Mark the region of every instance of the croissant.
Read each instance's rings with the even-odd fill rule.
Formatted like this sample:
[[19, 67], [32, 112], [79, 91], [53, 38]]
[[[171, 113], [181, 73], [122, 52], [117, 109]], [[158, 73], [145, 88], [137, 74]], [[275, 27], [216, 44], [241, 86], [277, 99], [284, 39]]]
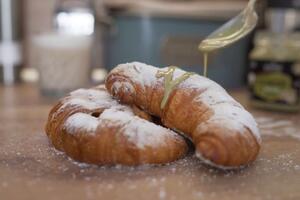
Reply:
[[172, 131], [161, 126], [154, 124], [150, 115], [141, 110], [136, 107], [131, 107], [123, 105], [112, 99], [110, 95], [103, 86], [90, 89], [80, 89], [71, 93], [67, 97], [63, 98], [54, 106], [50, 112], [46, 126], [46, 132], [50, 140], [56, 149], [63, 151], [72, 158], [78, 161], [101, 165], [110, 165], [119, 164], [128, 165], [151, 164], [162, 164], [170, 162], [180, 158], [187, 152], [188, 148], [186, 142], [183, 137]]
[[167, 68], [159, 68], [136, 62], [119, 65], [110, 72], [106, 80], [106, 88], [114, 97], [124, 103], [137, 106], [152, 115], [160, 117], [163, 124], [167, 127], [180, 132], [191, 138], [196, 150], [196, 156], [208, 164], [221, 168], [234, 168], [247, 165], [255, 160], [260, 149], [261, 141], [261, 137], [254, 118], [218, 84], [204, 77], [195, 74], [189, 73], [175, 67]]

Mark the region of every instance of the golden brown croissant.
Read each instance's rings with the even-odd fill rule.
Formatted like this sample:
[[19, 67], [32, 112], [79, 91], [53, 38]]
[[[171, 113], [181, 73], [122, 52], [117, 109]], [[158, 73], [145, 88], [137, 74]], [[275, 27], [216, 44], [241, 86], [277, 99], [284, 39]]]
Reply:
[[257, 125], [253, 117], [220, 86], [216, 83], [204, 77], [186, 72], [177, 68], [165, 68], [161, 69], [141, 63], [135, 62], [133, 63], [121, 64], [111, 71], [106, 80], [106, 87], [111, 94], [123, 103], [131, 104], [135, 105], [152, 114], [160, 117], [164, 125], [174, 130], [180, 131], [191, 138], [196, 148], [196, 156], [211, 165], [226, 168], [233, 168], [246, 165], [254, 161], [258, 154], [260, 148], [261, 140]]
[[183, 156], [186, 152], [188, 148], [184, 139], [176, 133], [170, 130], [150, 122], [151, 116], [135, 107], [124, 106], [112, 99], [110, 95], [106, 90], [104, 86], [90, 89], [80, 89], [73, 92], [68, 96], [62, 99], [54, 106], [49, 115], [46, 127], [46, 132], [54, 146], [76, 160], [89, 163], [110, 165], [115, 164], [133, 165], [144, 164], [159, 164], [173, 161]]

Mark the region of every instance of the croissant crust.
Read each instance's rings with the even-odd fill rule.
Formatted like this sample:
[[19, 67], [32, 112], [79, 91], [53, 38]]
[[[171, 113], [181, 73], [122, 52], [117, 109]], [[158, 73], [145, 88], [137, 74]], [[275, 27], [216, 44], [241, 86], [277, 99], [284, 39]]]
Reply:
[[128, 165], [151, 164], [162, 164], [170, 162], [180, 158], [185, 154], [188, 148], [184, 139], [176, 133], [170, 130], [153, 123], [150, 115], [134, 106], [129, 107], [121, 104], [111, 98], [103, 85], [92, 89], [84, 89], [76, 90], [66, 97], [61, 99], [51, 110], [47, 121], [46, 130], [47, 135], [56, 149], [63, 151], [72, 158], [78, 161], [102, 165], [110, 165], [119, 164]]
[[[106, 87], [111, 94], [121, 102], [137, 106], [145, 111], [161, 118], [164, 125], [170, 128], [181, 132], [191, 138], [196, 148], [196, 156], [209, 164], [222, 168], [233, 168], [243, 166], [253, 162], [256, 158], [260, 149], [261, 140], [259, 131], [256, 123], [252, 115], [248, 112], [236, 101], [220, 86], [216, 83], [204, 77], [195, 74], [186, 79], [173, 89], [164, 108], [161, 110], [161, 103], [164, 96], [165, 89], [164, 84], [164, 78], [157, 78], [157, 74], [159, 70], [168, 70], [165, 68], [161, 69], [141, 63], [135, 62], [133, 63], [121, 64], [111, 71], [106, 80]], [[180, 69], [176, 69], [173, 75], [173, 79], [180, 77], [186, 72]]]

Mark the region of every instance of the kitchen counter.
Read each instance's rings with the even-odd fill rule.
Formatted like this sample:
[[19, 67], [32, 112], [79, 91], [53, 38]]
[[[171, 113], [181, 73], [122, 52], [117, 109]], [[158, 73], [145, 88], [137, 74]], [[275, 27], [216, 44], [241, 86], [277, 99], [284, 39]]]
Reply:
[[[284, 200], [300, 200], [300, 114], [279, 114], [250, 109], [259, 123], [263, 138], [263, 145], [259, 156], [256, 162], [247, 168], [236, 171], [220, 171], [205, 166], [191, 154], [184, 159], [162, 166], [143, 166], [134, 168], [122, 167], [97, 167], [74, 162], [63, 154], [53, 149], [44, 132], [44, 127], [52, 102], [46, 99], [41, 98], [36, 87], [27, 85], [21, 85], [13, 87], [0, 87], [0, 200], [13, 200], [17, 199], [28, 200], [40, 199], [47, 200], [62, 199], [66, 200], [97, 199], [120, 199], [131, 200], [176, 199], [235, 200], [257, 200], [261, 199]], [[245, 105], [247, 97], [244, 91], [237, 91], [232, 94]]]

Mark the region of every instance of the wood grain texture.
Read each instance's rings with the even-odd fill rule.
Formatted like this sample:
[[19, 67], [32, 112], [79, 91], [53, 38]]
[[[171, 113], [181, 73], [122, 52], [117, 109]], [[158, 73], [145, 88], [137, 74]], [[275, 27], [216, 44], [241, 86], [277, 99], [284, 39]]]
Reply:
[[[49, 143], [43, 129], [50, 109], [53, 102], [42, 98], [35, 86], [20, 85], [15, 87], [0, 88], [0, 199], [20, 199], [24, 200], [41, 199], [49, 200], [56, 199], [76, 200], [83, 199], [137, 199], [141, 200], [160, 199], [197, 199], [216, 200], [220, 199], [227, 200], [254, 200], [258, 199], [289, 200], [300, 199], [300, 140], [285, 136], [266, 136], [267, 133], [277, 135], [284, 130], [275, 124], [279, 122], [289, 124], [286, 131], [293, 131], [300, 135], [300, 128], [299, 124], [300, 114], [292, 115], [250, 110], [259, 121], [261, 126], [266, 127], [262, 130], [263, 138], [263, 146], [258, 160], [251, 167], [235, 172], [224, 172], [206, 167], [192, 155], [184, 159], [171, 164], [159, 167], [146, 166], [135, 168], [118, 167], [110, 168], [91, 166], [75, 163], [64, 155], [55, 151]], [[233, 92], [234, 96], [245, 104], [247, 97], [244, 92]], [[267, 128], [265, 123], [269, 118], [274, 120], [274, 125]]]

